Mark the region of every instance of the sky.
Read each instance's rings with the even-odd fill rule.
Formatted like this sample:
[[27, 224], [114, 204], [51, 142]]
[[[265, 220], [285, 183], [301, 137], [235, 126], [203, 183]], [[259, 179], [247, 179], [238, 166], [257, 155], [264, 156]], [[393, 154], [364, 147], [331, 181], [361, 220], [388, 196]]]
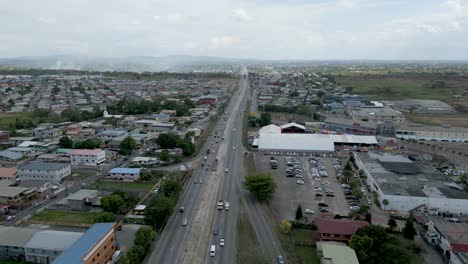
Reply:
[[39, 0], [0, 0], [0, 57], [67, 55], [115, 57], [142, 56], [161, 56], [178, 54], [212, 56], [235, 58], [335, 60], [362, 59], [407, 59], [468, 60], [468, 0]]

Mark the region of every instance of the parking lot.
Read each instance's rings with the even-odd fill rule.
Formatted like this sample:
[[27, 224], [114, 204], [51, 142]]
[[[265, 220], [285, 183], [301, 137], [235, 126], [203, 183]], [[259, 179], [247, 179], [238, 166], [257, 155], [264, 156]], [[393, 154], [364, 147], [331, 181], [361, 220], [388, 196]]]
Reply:
[[304, 212], [305, 220], [310, 221], [314, 219], [316, 215], [321, 213], [347, 215], [350, 211], [349, 206], [339, 182], [337, 179], [337, 172], [340, 173], [342, 160], [334, 157], [312, 156], [299, 156], [289, 155], [285, 156], [274, 153], [262, 153], [260, 152], [255, 154], [255, 164], [258, 172], [271, 174], [277, 183], [277, 189], [272, 199], [271, 204], [277, 220], [294, 220], [297, 207], [300, 204]]

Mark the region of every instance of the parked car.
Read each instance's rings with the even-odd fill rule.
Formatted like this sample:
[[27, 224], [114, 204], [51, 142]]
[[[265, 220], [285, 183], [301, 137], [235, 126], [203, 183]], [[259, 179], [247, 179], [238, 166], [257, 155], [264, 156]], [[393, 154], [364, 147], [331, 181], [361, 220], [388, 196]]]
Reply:
[[322, 207], [318, 210], [320, 210], [320, 212], [329, 212], [329, 209], [324, 207]]
[[321, 207], [328, 207], [328, 204], [327, 204], [323, 202], [319, 202], [318, 205]]
[[308, 214], [312, 214], [315, 212], [313, 210], [309, 209], [305, 209], [305, 213]]

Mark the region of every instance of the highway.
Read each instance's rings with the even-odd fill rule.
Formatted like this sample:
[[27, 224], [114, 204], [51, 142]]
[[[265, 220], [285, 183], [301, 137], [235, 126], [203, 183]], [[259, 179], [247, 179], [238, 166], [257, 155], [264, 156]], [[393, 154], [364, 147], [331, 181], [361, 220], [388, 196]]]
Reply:
[[[211, 153], [207, 158], [207, 163], [211, 165], [209, 169], [200, 166], [195, 169], [190, 182], [186, 186], [176, 207], [176, 211], [169, 219], [146, 263], [236, 263], [237, 244], [237, 224], [239, 213], [239, 203], [242, 199], [265, 254], [274, 258], [282, 253], [277, 241], [270, 229], [267, 221], [258, 203], [249, 192], [242, 187], [244, 172], [244, 148], [242, 144], [243, 119], [249, 87], [247, 75], [247, 69], [243, 67], [239, 84], [240, 88], [233, 96], [225, 112], [226, 113], [218, 122], [214, 130], [219, 129], [218, 135], [225, 138], [214, 138], [214, 133], [212, 133], [201, 151], [206, 154], [206, 148], [211, 147]], [[219, 199], [230, 203], [230, 210], [216, 210], [216, 203]], [[216, 245], [216, 253], [215, 257], [210, 257], [209, 251], [210, 245]], [[220, 238], [225, 238], [225, 246], [220, 248]], [[184, 219], [188, 220], [188, 226], [181, 226]], [[186, 209], [182, 214], [178, 210], [182, 205]], [[214, 229], [218, 229], [218, 235], [213, 234]], [[203, 184], [193, 182], [202, 179]], [[216, 142], [213, 147], [212, 142]]]

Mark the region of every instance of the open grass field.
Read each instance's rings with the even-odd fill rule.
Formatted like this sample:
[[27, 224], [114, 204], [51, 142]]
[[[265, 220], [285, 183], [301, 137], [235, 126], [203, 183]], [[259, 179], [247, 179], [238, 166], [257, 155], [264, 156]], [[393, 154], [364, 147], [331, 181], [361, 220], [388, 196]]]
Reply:
[[79, 172], [74, 172], [72, 173], [72, 177], [78, 177], [82, 179], [85, 179], [92, 176], [96, 175], [96, 173], [90, 172], [85, 172], [77, 171]]
[[414, 122], [423, 124], [436, 126], [449, 125], [459, 127], [465, 127], [468, 123], [468, 113], [450, 114], [415, 114], [405, 113], [405, 117], [409, 120]]
[[11, 129], [11, 125], [15, 124], [16, 119], [22, 120], [29, 119], [33, 120], [35, 115], [31, 112], [16, 112], [14, 113], [0, 113], [0, 129], [2, 129], [6, 130]]
[[[276, 233], [279, 240], [286, 255], [287, 263], [308, 264], [320, 264], [320, 259], [316, 253], [316, 246], [311, 246], [314, 242], [314, 231], [307, 229], [293, 229], [291, 233], [287, 235], [283, 233], [277, 229]], [[299, 244], [305, 244], [303, 245], [296, 245], [296, 241]]]
[[[417, 75], [368, 75], [359, 75], [341, 75], [336, 77], [337, 83], [345, 87], [351, 86], [354, 93], [369, 95], [372, 98], [380, 100], [393, 100], [416, 99], [430, 99], [441, 100], [454, 105], [459, 104], [462, 106], [468, 106], [468, 99], [456, 99], [453, 95], [461, 95], [468, 87], [468, 79], [456, 78], [442, 78], [439, 76], [426, 76], [422, 77]], [[440, 87], [433, 87], [433, 82], [442, 82], [445, 84]]]
[[69, 211], [49, 210], [44, 210], [32, 216], [31, 220], [36, 221], [41, 221], [54, 223], [55, 222], [74, 224], [94, 224], [94, 218], [97, 213], [87, 212], [73, 212]]
[[90, 187], [103, 188], [109, 187], [114, 189], [131, 190], [137, 191], [138, 190], [150, 190], [153, 185], [152, 183], [140, 182], [120, 182], [104, 181], [100, 181], [90, 185]]

